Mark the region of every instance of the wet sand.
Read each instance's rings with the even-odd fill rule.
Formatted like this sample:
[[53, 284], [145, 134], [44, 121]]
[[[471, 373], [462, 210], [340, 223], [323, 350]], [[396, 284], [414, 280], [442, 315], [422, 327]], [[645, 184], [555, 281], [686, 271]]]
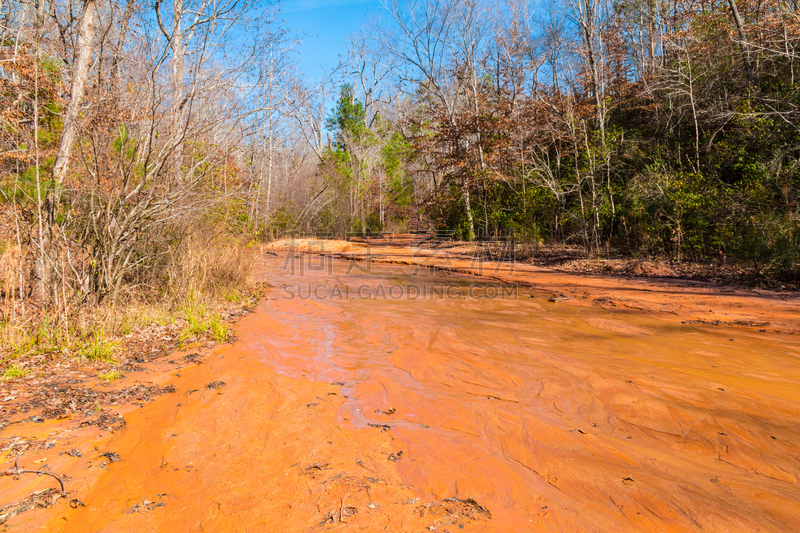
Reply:
[[[31, 531], [431, 531], [800, 531], [800, 345], [796, 299], [706, 286], [569, 275], [538, 269], [485, 264], [484, 276], [519, 284], [516, 290], [452, 270], [476, 271], [476, 265], [449, 258], [381, 249], [387, 261], [445, 267], [449, 272], [405, 264], [327, 259], [265, 257], [263, 273], [275, 287], [254, 313], [237, 324], [238, 340], [208, 353], [204, 364], [149, 378], [175, 386], [177, 392], [126, 413], [127, 428], [93, 442], [96, 449], [78, 459], [62, 455], [48, 461], [52, 469], [69, 475], [70, 496], [86, 504], [73, 510], [64, 504], [14, 517]], [[47, 485], [45, 478], [30, 476], [14, 483], [18, 492]], [[99, 467], [99, 453], [116, 451], [122, 460]], [[412, 294], [422, 286], [435, 293], [427, 298]]]

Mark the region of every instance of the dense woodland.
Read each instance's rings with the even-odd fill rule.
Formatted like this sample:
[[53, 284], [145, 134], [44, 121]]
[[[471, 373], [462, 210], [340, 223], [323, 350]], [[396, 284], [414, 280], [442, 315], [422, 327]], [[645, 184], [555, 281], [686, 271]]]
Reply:
[[78, 0], [0, 0], [0, 293], [5, 321], [45, 308], [61, 319], [83, 307], [229, 290], [244, 278], [241, 247], [299, 231], [333, 234], [448, 228], [463, 240], [511, 235], [532, 243], [580, 245], [591, 255], [612, 251], [679, 261], [739, 261], [776, 276], [797, 280], [800, 275], [800, 62], [800, 14], [796, 0], [555, 0], [386, 0], [381, 15], [354, 37], [340, 64], [324, 74], [308, 74], [295, 51], [299, 38], [280, 25], [280, 5], [250, 0]]

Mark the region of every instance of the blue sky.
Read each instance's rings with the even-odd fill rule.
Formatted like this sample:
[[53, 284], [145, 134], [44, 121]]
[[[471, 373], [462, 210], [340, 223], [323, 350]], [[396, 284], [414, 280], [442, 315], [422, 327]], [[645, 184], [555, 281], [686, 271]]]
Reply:
[[346, 56], [348, 37], [359, 30], [365, 22], [379, 14], [382, 9], [380, 0], [282, 0], [280, 4], [281, 11], [277, 18], [283, 21], [290, 34], [303, 34], [307, 35], [297, 49], [300, 55], [300, 68], [309, 75], [319, 74], [323, 68], [329, 69], [337, 64], [339, 55]]

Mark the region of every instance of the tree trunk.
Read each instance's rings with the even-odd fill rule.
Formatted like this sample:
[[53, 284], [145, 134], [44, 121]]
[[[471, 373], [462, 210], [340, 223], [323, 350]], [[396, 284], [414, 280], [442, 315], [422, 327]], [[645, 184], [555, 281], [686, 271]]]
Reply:
[[120, 68], [120, 58], [123, 45], [125, 40], [130, 19], [132, 16], [135, 5], [135, 0], [128, 0], [120, 25], [119, 35], [113, 51], [111, 74], [111, 89], [114, 96], [116, 95], [116, 90], [117, 80], [119, 76]]
[[96, 0], [84, 0], [84, 10], [79, 31], [78, 46], [78, 57], [73, 73], [73, 77], [70, 92], [70, 100], [64, 122], [61, 140], [55, 161], [53, 175], [57, 186], [63, 184], [69, 168], [69, 159], [77, 134], [77, 121], [85, 90], [92, 61], [95, 28], [96, 8]]
[[739, 35], [739, 44], [748, 80], [750, 80], [752, 71], [746, 46], [747, 46], [747, 42], [742, 19], [739, 12], [736, 0], [728, 0], [733, 16], [734, 21]]
[[78, 135], [78, 118], [92, 62], [96, 16], [96, 0], [85, 0], [83, 14], [80, 25], [78, 40], [78, 56], [73, 71], [69, 102], [64, 120], [63, 130], [55, 160], [53, 174], [54, 183], [43, 202], [43, 224], [40, 224], [39, 255], [34, 266], [38, 289], [35, 295], [47, 299], [47, 290], [51, 287], [53, 278], [53, 267], [56, 263], [58, 249], [54, 242], [54, 237], [60, 200], [60, 192], [69, 170], [69, 161], [73, 147]]
[[472, 241], [475, 235], [473, 218], [470, 201], [470, 195], [469, 191], [468, 186], [465, 186], [464, 197], [465, 210], [467, 217], [469, 229], [469, 233], [466, 240]]
[[[175, 0], [174, 4], [172, 46], [173, 58], [172, 66], [173, 74], [172, 117], [172, 127], [173, 135], [176, 140], [180, 138], [180, 131], [182, 126], [183, 86], [183, 67], [185, 51], [182, 17], [184, 11], [183, 0]], [[175, 152], [174, 177], [175, 184], [179, 183], [181, 179], [180, 173], [183, 156], [183, 142], [178, 142]]]
[[270, 214], [271, 192], [271, 188], [273, 176], [274, 156], [274, 131], [273, 110], [275, 106], [274, 101], [275, 62], [274, 51], [274, 45], [270, 43], [269, 85], [268, 86], [268, 133], [269, 137], [268, 142], [268, 175], [267, 192], [265, 217], [268, 221]]

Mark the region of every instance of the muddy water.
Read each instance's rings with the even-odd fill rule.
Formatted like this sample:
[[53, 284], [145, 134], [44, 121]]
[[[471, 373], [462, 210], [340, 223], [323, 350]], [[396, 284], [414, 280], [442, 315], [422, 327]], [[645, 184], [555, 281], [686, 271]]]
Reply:
[[[276, 287], [255, 313], [237, 325], [238, 341], [209, 355], [205, 363], [169, 377], [178, 392], [128, 416], [128, 427], [106, 444], [123, 458], [112, 464], [80, 496], [86, 506], [63, 513], [47, 527], [67, 531], [302, 531], [327, 528], [339, 530], [615, 531], [800, 531], [800, 344], [795, 335], [765, 333], [752, 329], [708, 328], [602, 309], [589, 298], [550, 302], [548, 294], [521, 288], [500, 290], [468, 275], [432, 273], [402, 265], [372, 264], [367, 271], [339, 259], [325, 264], [323, 270], [310, 270], [307, 259], [296, 260], [294, 273], [280, 270], [286, 261], [278, 257], [266, 260], [265, 276]], [[226, 386], [213, 390], [203, 386], [216, 379]]]

